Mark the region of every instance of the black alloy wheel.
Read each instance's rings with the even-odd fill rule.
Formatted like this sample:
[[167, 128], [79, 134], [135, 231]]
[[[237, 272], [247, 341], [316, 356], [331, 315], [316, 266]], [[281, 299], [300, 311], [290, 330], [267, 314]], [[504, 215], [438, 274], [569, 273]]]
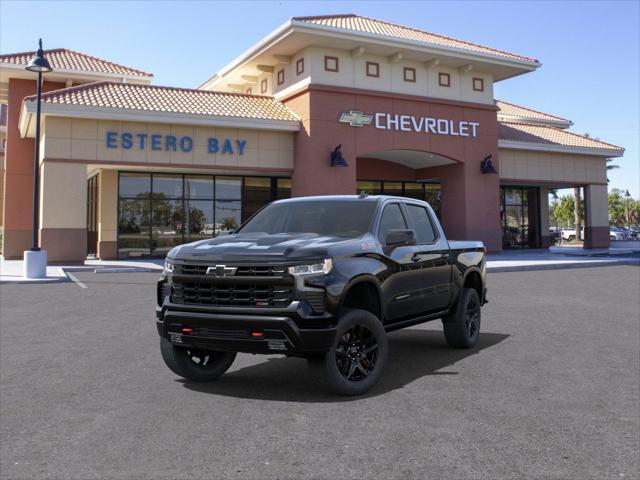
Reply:
[[337, 328], [336, 337], [332, 346], [326, 353], [309, 355], [308, 362], [314, 376], [320, 386], [337, 394], [350, 396], [363, 394], [376, 384], [381, 377], [388, 358], [388, 339], [384, 328], [379, 318], [367, 310], [355, 309], [345, 309], [340, 316]]
[[443, 327], [446, 340], [449, 346], [456, 348], [470, 348], [476, 345], [478, 339], [481, 325], [481, 305], [480, 298], [477, 291], [472, 288], [464, 288], [460, 293], [460, 297], [458, 305], [452, 314], [442, 319]]
[[224, 374], [232, 364], [236, 356], [235, 352], [227, 352], [199, 349], [188, 347], [183, 347], [172, 344], [166, 338], [161, 338], [161, 351], [163, 359], [171, 371], [180, 376], [188, 380], [199, 382], [206, 382], [215, 380]]
[[339, 370], [343, 377], [350, 381], [360, 381], [368, 377], [375, 367], [378, 357], [378, 344], [374, 335], [364, 326], [360, 325], [356, 325], [341, 336], [335, 349], [335, 359]]

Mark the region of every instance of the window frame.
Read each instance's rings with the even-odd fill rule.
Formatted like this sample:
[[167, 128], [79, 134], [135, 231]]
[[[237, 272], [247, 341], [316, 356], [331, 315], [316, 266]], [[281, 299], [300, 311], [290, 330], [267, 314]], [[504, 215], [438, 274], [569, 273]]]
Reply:
[[302, 57], [296, 61], [296, 75], [298, 76], [304, 73], [304, 57]]
[[[366, 61], [365, 68], [365, 72], [367, 77], [378, 78], [380, 77], [380, 65], [378, 62]], [[369, 67], [375, 67], [375, 74], [369, 72]]]
[[[473, 91], [480, 92], [484, 92], [484, 79], [479, 77], [473, 77], [472, 79], [472, 83]], [[479, 88], [476, 88], [476, 82], [479, 82]]]
[[[325, 55], [324, 58], [324, 70], [328, 72], [336, 73], [339, 72], [339, 58], [335, 56], [331, 56]], [[331, 68], [329, 68], [329, 62], [331, 61], [335, 61], [335, 69]]]
[[277, 77], [277, 85], [279, 86], [284, 84], [285, 80], [285, 74], [284, 69], [280, 69], [277, 73], [276, 75]]
[[[417, 73], [415, 68], [411, 67], [403, 67], [403, 78], [405, 82], [416, 83], [416, 77]], [[413, 77], [412, 79], [408, 78], [407, 74], [408, 72], [412, 72]]]
[[268, 88], [268, 82], [266, 78], [265, 78], [261, 80], [261, 86], [260, 91], [261, 89], [261, 94], [265, 94], [267, 92]]
[[[446, 72], [438, 72], [438, 85], [441, 87], [450, 88], [451, 86], [451, 74]], [[446, 82], [443, 81], [443, 79], [446, 79]]]

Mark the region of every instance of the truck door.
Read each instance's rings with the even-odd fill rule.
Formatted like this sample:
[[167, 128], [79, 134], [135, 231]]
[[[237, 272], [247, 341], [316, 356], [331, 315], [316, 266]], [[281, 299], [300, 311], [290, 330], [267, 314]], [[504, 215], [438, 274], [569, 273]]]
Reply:
[[419, 281], [421, 273], [412, 259], [414, 245], [403, 245], [392, 247], [386, 245], [386, 235], [391, 230], [407, 230], [407, 223], [399, 202], [385, 204], [380, 220], [378, 231], [378, 236], [388, 260], [390, 275], [382, 284], [383, 302], [385, 306], [385, 324], [389, 324], [419, 315], [423, 307], [418, 291], [420, 283]]
[[432, 215], [424, 205], [406, 202], [402, 205], [410, 228], [414, 230], [416, 238], [416, 245], [411, 247], [412, 252], [411, 261], [418, 272], [417, 276], [417, 283], [420, 287], [419, 300], [421, 313], [427, 314], [445, 310], [449, 305], [452, 293], [451, 264], [451, 258], [449, 246], [447, 240], [439, 233]]

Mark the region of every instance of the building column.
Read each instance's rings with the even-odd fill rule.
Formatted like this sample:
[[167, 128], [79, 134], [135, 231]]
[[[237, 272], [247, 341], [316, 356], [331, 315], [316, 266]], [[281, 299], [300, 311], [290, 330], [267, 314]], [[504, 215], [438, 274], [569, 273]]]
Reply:
[[541, 248], [547, 248], [552, 245], [552, 241], [549, 228], [549, 189], [545, 187], [539, 187], [539, 196], [538, 203], [539, 201], [540, 245]]
[[117, 240], [118, 190], [118, 172], [115, 170], [102, 170], [99, 175], [98, 185], [98, 257], [102, 260], [117, 259]]
[[606, 185], [596, 185], [590, 184], [585, 186], [584, 190], [585, 218], [585, 231], [584, 248], [608, 248], [610, 244], [608, 204], [608, 193]]
[[470, 162], [423, 169], [416, 172], [416, 178], [439, 178], [441, 187], [441, 222], [447, 238], [451, 240], [481, 240], [489, 252], [499, 252], [502, 248], [502, 231], [500, 223], [500, 190], [498, 174], [480, 174], [479, 163]]
[[82, 262], [86, 259], [87, 251], [87, 238], [86, 227], [87, 217], [86, 168], [85, 164], [65, 163], [57, 163], [44, 161], [41, 165], [40, 230], [41, 247], [47, 251], [49, 262]]

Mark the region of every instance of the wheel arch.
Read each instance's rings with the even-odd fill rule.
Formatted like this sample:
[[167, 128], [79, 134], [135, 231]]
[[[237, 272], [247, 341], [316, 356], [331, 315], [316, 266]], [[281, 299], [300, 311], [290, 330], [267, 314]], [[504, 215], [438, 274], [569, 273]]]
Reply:
[[483, 302], [484, 292], [484, 288], [483, 284], [482, 275], [479, 269], [475, 268], [470, 268], [466, 271], [462, 281], [462, 289], [467, 288], [471, 288], [475, 289], [481, 302]]
[[340, 302], [340, 306], [339, 310], [341, 311], [345, 308], [360, 308], [369, 311], [382, 321], [383, 310], [382, 303], [382, 293], [380, 284], [375, 276], [366, 274], [358, 276], [349, 282], [345, 289]]

